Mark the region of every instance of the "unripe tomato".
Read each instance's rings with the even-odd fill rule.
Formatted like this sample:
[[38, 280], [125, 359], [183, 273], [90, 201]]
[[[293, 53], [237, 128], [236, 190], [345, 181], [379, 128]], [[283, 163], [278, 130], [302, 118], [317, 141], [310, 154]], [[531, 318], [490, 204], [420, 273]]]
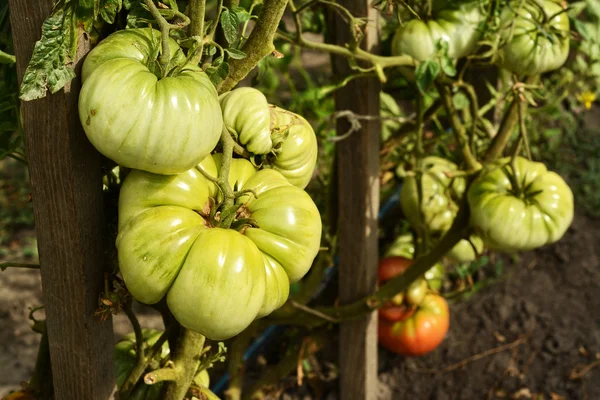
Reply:
[[506, 44], [501, 48], [502, 56], [502, 66], [512, 72], [521, 75], [536, 75], [557, 69], [565, 63], [569, 54], [570, 30], [569, 18], [565, 10], [556, 1], [548, 0], [536, 0], [535, 4], [528, 2], [513, 1], [504, 7], [501, 17], [501, 35]]
[[529, 250], [556, 242], [563, 236], [573, 220], [574, 211], [573, 194], [566, 182], [557, 174], [548, 170], [543, 163], [530, 161], [522, 157], [516, 157], [514, 171], [509, 158], [504, 158], [493, 164], [489, 165], [471, 185], [468, 192], [468, 201], [470, 208], [470, 224], [490, 249], [512, 252]]
[[479, 236], [475, 235], [470, 235], [469, 240], [465, 239], [460, 240], [446, 255], [449, 259], [455, 262], [460, 263], [465, 263], [473, 261], [483, 252], [484, 245], [483, 241]]
[[172, 38], [169, 43], [172, 58], [168, 67], [172, 74], [163, 78], [156, 56], [160, 50], [160, 31], [144, 28], [117, 31], [105, 39], [88, 54], [82, 68], [82, 87], [79, 99], [79, 116], [87, 137], [97, 150], [122, 166], [162, 174], [173, 174], [185, 172], [196, 165], [214, 149], [221, 134], [223, 122], [216, 90], [208, 77], [198, 66], [186, 63], [186, 57]]

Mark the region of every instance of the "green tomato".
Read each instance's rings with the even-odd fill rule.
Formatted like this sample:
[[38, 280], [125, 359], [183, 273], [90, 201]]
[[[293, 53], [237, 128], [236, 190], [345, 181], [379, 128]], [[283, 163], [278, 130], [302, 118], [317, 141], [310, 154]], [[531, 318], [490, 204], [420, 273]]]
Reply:
[[272, 150], [271, 129], [271, 109], [266, 98], [263, 93], [256, 89], [249, 87], [242, 87], [223, 94], [219, 97], [225, 126], [233, 134], [237, 141], [249, 151], [254, 154], [267, 154]]
[[[491, 249], [510, 252], [530, 250], [558, 241], [564, 234], [572, 222], [574, 211], [573, 195], [568, 185], [558, 174], [547, 170], [546, 166], [542, 163], [530, 161], [521, 157], [516, 157], [514, 171], [509, 158], [505, 158], [487, 167], [470, 187], [467, 196], [470, 209], [470, 223], [477, 233]], [[520, 186], [516, 187], [515, 182]]]
[[274, 144], [273, 155], [267, 156], [265, 164], [278, 171], [295, 186], [303, 189], [307, 186], [311, 179], [315, 168], [318, 154], [318, 145], [315, 133], [308, 121], [299, 115], [274, 106], [272, 115], [273, 121], [273, 132], [272, 136]]
[[406, 301], [409, 305], [419, 305], [423, 300], [428, 290], [428, 283], [426, 279], [417, 279], [407, 288], [404, 297]]
[[160, 31], [145, 28], [118, 31], [109, 36], [88, 54], [82, 69], [82, 87], [79, 99], [79, 116], [87, 137], [99, 152], [123, 166], [163, 174], [181, 173], [195, 166], [213, 150], [218, 142], [223, 124], [217, 93], [209, 78], [199, 67], [186, 63], [186, 58], [174, 40], [169, 41], [172, 58], [168, 68], [177, 71], [165, 78], [157, 77], [159, 67], [156, 58], [160, 48]]
[[423, 223], [433, 232], [443, 232], [449, 229], [456, 215], [458, 208], [454, 200], [462, 195], [465, 189], [465, 182], [463, 178], [450, 178], [445, 174], [457, 171], [457, 167], [454, 163], [439, 157], [431, 156], [423, 158], [423, 172], [421, 176], [422, 196], [421, 208], [419, 204], [418, 186], [416, 177], [412, 175], [407, 176], [404, 180], [400, 195], [400, 202], [406, 218], [413, 228], [418, 229], [421, 215], [424, 219]]
[[246, 87], [233, 90], [220, 96], [220, 100], [225, 125], [239, 143], [247, 149], [251, 154], [264, 155], [261, 166], [272, 168], [278, 171], [294, 185], [303, 189], [307, 186], [312, 177], [315, 167], [318, 154], [318, 145], [316, 136], [310, 124], [302, 117], [294, 113], [269, 104], [265, 96], [257, 89]]
[[448, 57], [455, 59], [464, 57], [474, 52], [481, 34], [477, 27], [484, 19], [479, 7], [471, 5], [454, 10], [443, 10], [437, 13], [436, 18], [426, 22], [418, 19], [413, 19], [398, 28], [392, 42], [392, 55], [409, 55], [418, 61], [422, 61], [430, 59], [436, 54], [438, 42], [443, 41], [448, 44]]
[[242, 234], [232, 229], [211, 228], [203, 230], [193, 244], [183, 263], [178, 275], [167, 294], [167, 304], [178, 322], [183, 326], [198, 332], [214, 340], [224, 340], [236, 335], [245, 329], [257, 316], [264, 302], [266, 276], [264, 260], [261, 253], [251, 240]]
[[526, 1], [520, 9], [518, 1], [514, 1], [504, 8], [501, 17], [501, 35], [506, 44], [501, 48], [502, 54], [502, 66], [512, 72], [521, 75], [535, 75], [551, 71], [559, 68], [566, 62], [569, 52], [569, 44], [570, 28], [569, 19], [565, 9], [555, 1], [547, 0], [536, 0], [534, 4]]
[[449, 259], [455, 262], [460, 263], [465, 263], [473, 261], [483, 252], [484, 245], [483, 241], [479, 236], [475, 235], [470, 235], [469, 240], [465, 239], [460, 240], [446, 255]]
[[229, 177], [231, 183], [238, 182], [239, 189], [253, 192], [237, 198], [239, 222], [237, 230], [212, 227], [206, 217], [219, 195], [216, 186], [199, 171], [217, 177], [219, 156], [215, 155], [195, 168], [178, 175], [170, 176], [158, 175], [136, 170], [132, 171], [124, 181], [119, 198], [119, 230], [117, 245], [120, 270], [127, 287], [134, 298], [143, 303], [154, 304], [166, 296], [169, 307], [177, 320], [184, 326], [197, 331], [214, 340], [223, 340], [239, 333], [255, 319], [267, 315], [282, 305], [288, 299], [290, 282], [295, 282], [307, 273], [319, 249], [321, 233], [321, 221], [318, 209], [306, 192], [290, 184], [286, 178], [272, 168], [256, 172], [248, 160], [234, 158]]
[[400, 122], [387, 118], [392, 117], [399, 117], [403, 116], [402, 111], [397, 103], [393, 97], [387, 93], [380, 91], [380, 108], [382, 117], [388, 117], [381, 120], [382, 137], [382, 141], [385, 141], [392, 136], [392, 134], [399, 130], [401, 126]]

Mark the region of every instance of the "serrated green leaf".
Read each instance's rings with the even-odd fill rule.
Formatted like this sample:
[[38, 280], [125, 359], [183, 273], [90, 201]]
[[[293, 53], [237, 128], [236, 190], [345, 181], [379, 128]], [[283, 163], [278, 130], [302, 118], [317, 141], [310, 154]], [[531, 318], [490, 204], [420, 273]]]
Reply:
[[222, 11], [220, 20], [222, 29], [226, 40], [230, 44], [235, 42], [237, 38], [238, 26], [238, 22], [235, 15], [226, 9]]
[[247, 10], [245, 8], [241, 7], [235, 7], [231, 9], [231, 12], [235, 15], [238, 25], [244, 23], [249, 20], [251, 16]]
[[218, 67], [223, 63], [224, 59], [224, 57], [222, 56], [220, 56], [215, 59], [214, 60], [212, 64], [213, 67]]
[[100, 8], [99, 12], [102, 19], [110, 24], [114, 24], [116, 15], [121, 9], [123, 5], [121, 0], [101, 0]]
[[415, 77], [418, 88], [425, 93], [426, 90], [438, 76], [441, 70], [440, 66], [438, 62], [434, 60], [427, 60], [420, 63], [417, 67], [415, 73]]
[[77, 46], [78, 29], [72, 8], [73, 3], [65, 3], [62, 8], [57, 8], [44, 22], [42, 26], [42, 37], [35, 45], [32, 57], [25, 72], [20, 92], [20, 98], [25, 101], [38, 99], [46, 96], [47, 90], [54, 93], [63, 88], [65, 84], [75, 77], [71, 62], [71, 55]]
[[97, 17], [99, 9], [99, 4], [100, 0], [81, 0], [77, 1], [71, 1], [72, 6], [75, 11], [75, 15], [79, 25], [81, 27], [87, 32], [89, 32], [94, 21]]
[[247, 56], [243, 51], [236, 49], [230, 48], [225, 50], [231, 59], [242, 59], [246, 57]]
[[451, 59], [447, 56], [443, 56], [441, 59], [440, 63], [442, 71], [448, 76], [452, 76], [451, 77], [455, 76], [457, 71], [456, 70], [454, 65]]
[[221, 63], [218, 67], [212, 66], [206, 69], [205, 71], [214, 85], [217, 85], [228, 76], [229, 72], [229, 65], [226, 63]]
[[0, 50], [0, 64], [14, 64], [16, 61], [16, 57], [13, 55], [8, 54]]
[[574, 20], [573, 23], [576, 30], [582, 37], [583, 39], [587, 41], [591, 41], [592, 39], [591, 33], [590, 33], [586, 24], [579, 20]]

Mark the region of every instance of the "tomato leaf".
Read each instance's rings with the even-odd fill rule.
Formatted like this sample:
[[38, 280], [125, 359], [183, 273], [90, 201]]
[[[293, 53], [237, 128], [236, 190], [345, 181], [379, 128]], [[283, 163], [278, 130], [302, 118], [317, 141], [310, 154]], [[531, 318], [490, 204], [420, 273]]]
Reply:
[[220, 17], [221, 24], [225, 38], [230, 44], [235, 42], [237, 38], [238, 22], [235, 14], [231, 12], [227, 9], [224, 9], [221, 14], [221, 19]]
[[247, 10], [245, 8], [241, 7], [234, 7], [236, 8], [232, 8], [231, 13], [234, 14], [238, 25], [246, 22], [247, 21], [251, 18], [251, 16]]
[[73, 70], [72, 60], [77, 46], [79, 34], [78, 19], [75, 13], [78, 2], [71, 1], [62, 4], [62, 7], [57, 7], [54, 11], [44, 22], [42, 26], [42, 37], [35, 45], [32, 57], [24, 75], [19, 98], [26, 101], [45, 97], [48, 89], [51, 93], [55, 93], [76, 76]]
[[443, 56], [440, 63], [442, 71], [448, 76], [455, 76], [457, 72], [455, 68], [451, 58], [447, 56]]
[[116, 15], [121, 9], [123, 5], [121, 0], [101, 0], [100, 5], [99, 14], [103, 20], [110, 24], [114, 24]]
[[229, 48], [230, 49], [225, 49], [225, 50], [228, 54], [230, 58], [235, 59], [242, 59], [246, 57], [247, 55], [242, 51], [237, 49]]
[[436, 78], [439, 74], [441, 70], [440, 65], [437, 61], [433, 60], [427, 60], [420, 63], [417, 67], [415, 72], [416, 78], [416, 82], [419, 89], [424, 92], [431, 84]]

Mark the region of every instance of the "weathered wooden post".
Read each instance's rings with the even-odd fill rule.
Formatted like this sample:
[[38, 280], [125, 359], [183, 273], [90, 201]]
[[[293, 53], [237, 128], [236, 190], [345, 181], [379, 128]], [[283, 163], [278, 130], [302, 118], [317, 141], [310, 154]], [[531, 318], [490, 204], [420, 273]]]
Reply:
[[[380, 121], [363, 121], [361, 129], [337, 144], [338, 169], [340, 266], [339, 273], [339, 295], [341, 304], [354, 301], [371, 293], [376, 289], [378, 256], [377, 219], [379, 204], [379, 177]], [[339, 348], [340, 378], [340, 398], [356, 400], [375, 399], [377, 390], [377, 314], [373, 313], [360, 319], [341, 324]], [[352, 81], [336, 93], [336, 110], [350, 110], [359, 115], [379, 115], [379, 98], [380, 84], [377, 78], [360, 78]], [[377, 27], [377, 11], [371, 7], [369, 0], [341, 0], [340, 4], [347, 8], [356, 17], [364, 16], [369, 20], [361, 46], [368, 51], [376, 50], [379, 41]], [[340, 44], [351, 43], [350, 31], [347, 24], [338, 17], [335, 26], [336, 42]], [[339, 76], [346, 76], [355, 72], [350, 69], [347, 58], [335, 57], [334, 62], [335, 73]], [[350, 127], [347, 120], [340, 119], [337, 126], [339, 134], [347, 132]]]
[[[64, 90], [40, 100], [24, 103], [22, 109], [32, 188], [33, 203], [40, 258], [43, 291], [56, 400], [105, 400], [111, 398], [114, 387], [113, 338], [111, 318], [103, 322], [93, 316], [103, 284], [105, 237], [100, 162], [100, 156], [89, 143], [80, 125], [77, 109], [77, 102], [80, 85], [79, 79], [75, 79]], [[12, 32], [17, 60], [18, 75], [21, 82], [36, 41], [40, 38], [42, 22], [51, 12], [54, 0], [21, 1], [9, 0]], [[82, 38], [75, 63], [78, 65], [90, 46]]]

